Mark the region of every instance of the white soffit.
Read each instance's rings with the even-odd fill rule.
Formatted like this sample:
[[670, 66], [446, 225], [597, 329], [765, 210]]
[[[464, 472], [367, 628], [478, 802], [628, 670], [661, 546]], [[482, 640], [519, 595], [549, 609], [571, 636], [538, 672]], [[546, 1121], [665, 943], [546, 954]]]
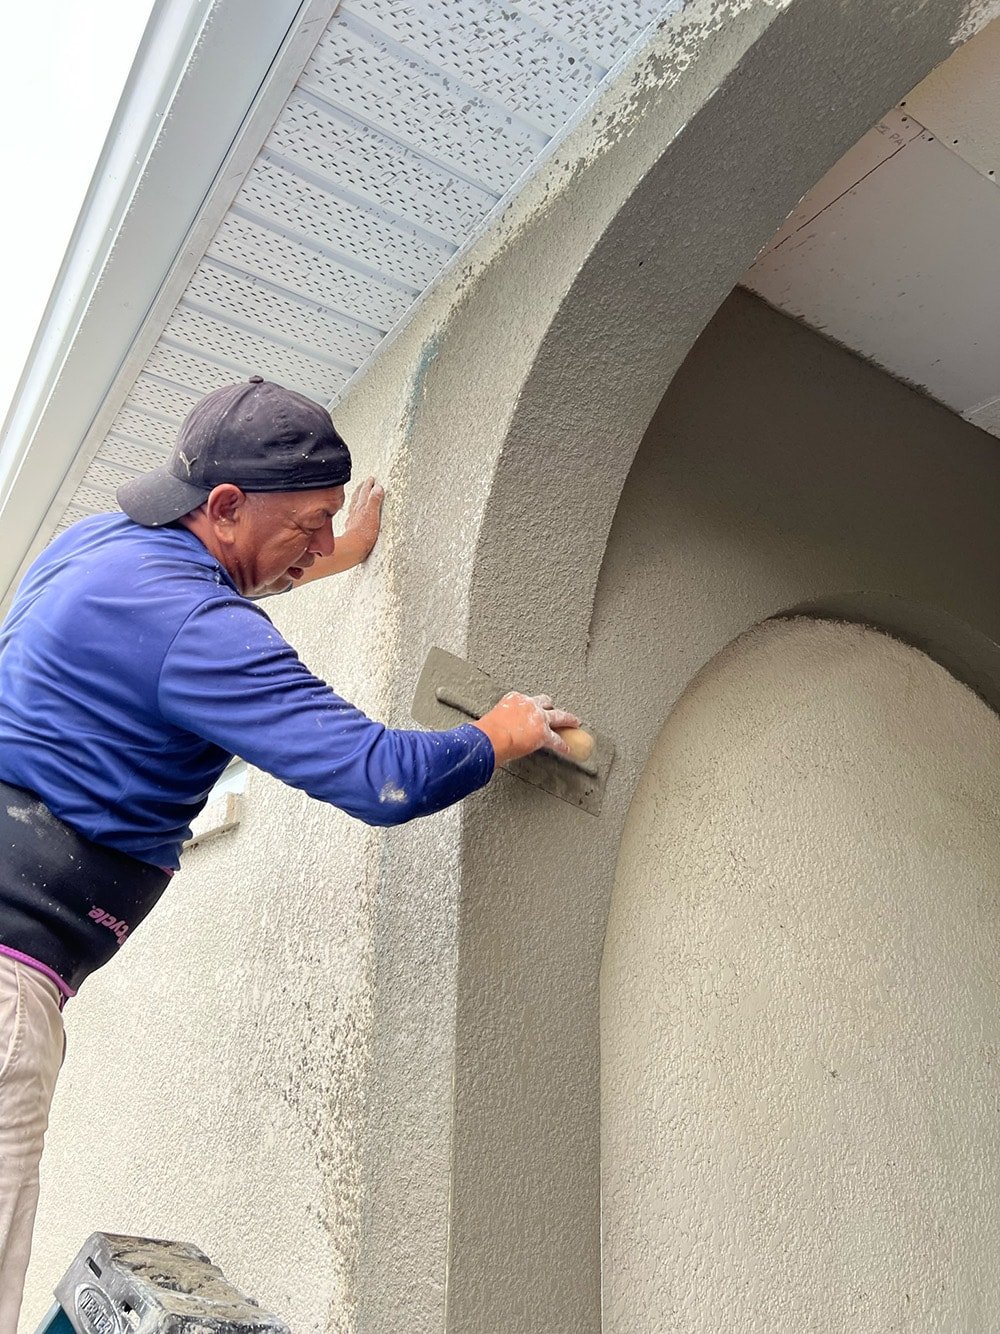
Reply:
[[1000, 436], [1000, 56], [1000, 23], [993, 23], [940, 67], [839, 162], [800, 204], [747, 274], [743, 282], [773, 305], [920, 388], [981, 428]]
[[332, 16], [218, 227], [197, 250], [186, 286], [163, 312], [146, 348], [132, 353], [94, 421], [83, 423], [76, 458], [51, 502], [27, 554], [28, 559], [56, 532], [87, 513], [114, 508], [114, 489], [129, 476], [162, 462], [184, 415], [199, 396], [219, 385], [259, 373], [332, 405], [458, 253], [472, 241], [572, 122], [653, 22], [681, 7], [683, 0], [633, 0], [623, 7], [604, 0], [517, 0], [499, 7], [487, 0], [344, 0]]
[[90, 457], [102, 437], [103, 412], [129, 374], [129, 363], [177, 273], [189, 267], [188, 256], [218, 199], [230, 198], [335, 7], [337, 0], [155, 0], [149, 21], [0, 438], [0, 590], [10, 590], [20, 565], [47, 541], [80, 477], [71, 475], [83, 453]]

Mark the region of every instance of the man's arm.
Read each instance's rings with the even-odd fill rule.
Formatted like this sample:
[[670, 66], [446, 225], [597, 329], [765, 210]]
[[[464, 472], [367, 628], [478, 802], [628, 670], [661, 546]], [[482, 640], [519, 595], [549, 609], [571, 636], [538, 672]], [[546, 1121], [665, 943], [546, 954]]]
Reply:
[[335, 538], [334, 550], [331, 556], [317, 558], [313, 564], [293, 586], [297, 587], [308, 582], [353, 568], [366, 560], [373, 548], [379, 536], [384, 488], [369, 476], [354, 489], [349, 506], [343, 534]]

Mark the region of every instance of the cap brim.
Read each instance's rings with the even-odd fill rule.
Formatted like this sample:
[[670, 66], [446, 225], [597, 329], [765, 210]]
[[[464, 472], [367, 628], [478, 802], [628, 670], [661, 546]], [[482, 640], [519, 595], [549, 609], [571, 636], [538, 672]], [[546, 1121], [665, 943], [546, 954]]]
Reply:
[[200, 487], [184, 481], [173, 475], [166, 465], [132, 479], [118, 488], [116, 496], [119, 505], [127, 516], [141, 525], [153, 527], [165, 525], [198, 508], [209, 496], [211, 488]]

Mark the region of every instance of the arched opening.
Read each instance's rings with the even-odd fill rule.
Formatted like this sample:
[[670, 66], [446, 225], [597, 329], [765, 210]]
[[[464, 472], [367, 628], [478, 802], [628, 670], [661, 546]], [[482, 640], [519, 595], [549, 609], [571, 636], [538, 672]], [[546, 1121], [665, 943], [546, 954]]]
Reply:
[[[901, 312], [904, 337], [894, 350], [887, 325], [875, 364], [869, 299], [869, 268], [843, 263], [832, 275], [838, 301], [857, 318], [834, 329], [842, 346], [821, 335], [823, 281], [801, 254], [789, 269], [772, 256], [765, 296], [737, 287], [707, 326], [655, 411], [620, 498], [595, 598], [587, 665], [592, 679], [623, 680], [634, 707], [668, 722], [658, 740], [647, 730], [649, 758], [625, 824], [603, 961], [601, 1081], [605, 1328], [710, 1330], [822, 1320], [882, 1329], [898, 1319], [986, 1324], [998, 1294], [970, 1276], [992, 1247], [989, 1206], [1000, 1145], [990, 1123], [993, 972], [1000, 949], [990, 897], [1000, 873], [995, 826], [1000, 727], [990, 708], [1000, 697], [997, 513], [1000, 463], [984, 378], [966, 403], [935, 387], [971, 374], [961, 344], [944, 346], [937, 381], [915, 368], [939, 337], [932, 304]], [[795, 962], [767, 936], [770, 902], [784, 903], [806, 934], [830, 947]], [[829, 1087], [803, 1072], [825, 1040], [851, 1053], [824, 1066]], [[873, 226], [859, 186], [832, 228]], [[896, 184], [909, 173], [909, 205], [932, 207], [897, 147]], [[773, 621], [740, 640], [749, 627], [793, 609], [832, 619]], [[818, 224], [795, 244], [827, 259]], [[976, 206], [1000, 207], [975, 179]]]

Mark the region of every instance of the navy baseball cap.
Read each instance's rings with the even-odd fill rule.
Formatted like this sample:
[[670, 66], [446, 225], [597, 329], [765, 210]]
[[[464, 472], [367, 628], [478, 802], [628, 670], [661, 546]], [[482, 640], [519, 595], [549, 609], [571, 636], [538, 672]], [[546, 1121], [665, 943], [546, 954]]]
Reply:
[[351, 480], [351, 455], [325, 408], [311, 399], [255, 375], [247, 382], [216, 389], [197, 402], [183, 423], [167, 464], [125, 482], [116, 492], [120, 508], [137, 523], [152, 527], [165, 525], [201, 506], [216, 485], [231, 482], [246, 491], [281, 492], [332, 488]]

